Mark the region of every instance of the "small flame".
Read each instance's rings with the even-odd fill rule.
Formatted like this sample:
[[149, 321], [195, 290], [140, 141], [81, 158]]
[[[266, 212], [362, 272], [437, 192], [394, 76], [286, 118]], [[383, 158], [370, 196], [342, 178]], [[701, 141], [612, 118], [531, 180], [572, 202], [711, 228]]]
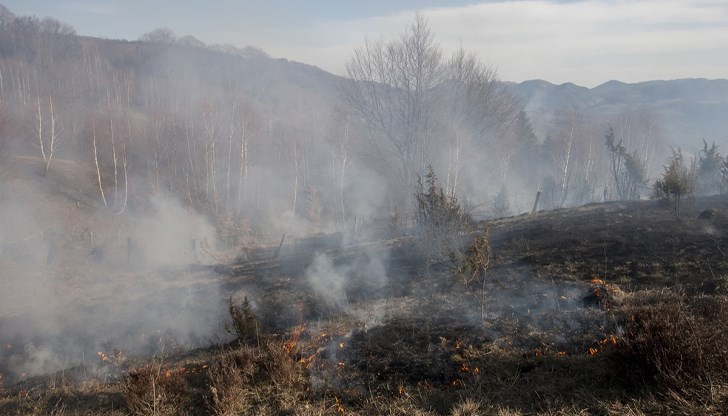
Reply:
[[476, 366], [472, 372], [473, 377], [474, 376], [478, 376], [479, 372], [479, 368], [477, 367]]
[[593, 356], [594, 355], [595, 355], [600, 351], [596, 348], [592, 347], [590, 347], [588, 351], [588, 354]]
[[618, 343], [618, 338], [614, 335], [609, 335], [609, 336], [600, 341], [599, 342], [600, 345], [617, 345]]
[[344, 409], [339, 399], [335, 395], [335, 400], [337, 407], [337, 412], [343, 415], [344, 413]]
[[455, 343], [455, 349], [461, 349], [462, 347], [462, 341], [458, 340], [456, 340]]
[[470, 371], [469, 367], [467, 363], [462, 363], [459, 369], [460, 372], [469, 373]]
[[401, 384], [398, 389], [399, 395], [399, 396], [403, 396], [405, 392], [404, 388]]
[[97, 354], [100, 358], [103, 361], [107, 361], [108, 359], [107, 355], [105, 354], [101, 351], [97, 352]]
[[566, 356], [566, 352], [564, 351], [560, 351], [556, 354], [561, 357], [562, 357]]
[[171, 377], [171, 372], [168, 368], [165, 372], [165, 378], [167, 378]]
[[345, 347], [345, 346], [344, 342], [339, 342], [339, 347], [340, 349], [344, 349]]

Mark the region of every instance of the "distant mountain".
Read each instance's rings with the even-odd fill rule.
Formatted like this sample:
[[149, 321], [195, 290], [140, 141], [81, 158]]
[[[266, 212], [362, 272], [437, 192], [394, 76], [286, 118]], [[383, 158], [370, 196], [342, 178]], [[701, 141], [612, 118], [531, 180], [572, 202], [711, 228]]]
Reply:
[[680, 79], [667, 81], [651, 81], [629, 84], [614, 80], [605, 83], [591, 89], [568, 83], [557, 85], [541, 80], [531, 80], [511, 85], [512, 91], [524, 101], [526, 113], [530, 116], [537, 134], [543, 138], [552, 127], [555, 112], [575, 111], [605, 122], [623, 112], [636, 111], [647, 111], [656, 115], [662, 131], [669, 144], [689, 149], [699, 146], [703, 137], [709, 142], [715, 141], [725, 153], [728, 149], [728, 79]]

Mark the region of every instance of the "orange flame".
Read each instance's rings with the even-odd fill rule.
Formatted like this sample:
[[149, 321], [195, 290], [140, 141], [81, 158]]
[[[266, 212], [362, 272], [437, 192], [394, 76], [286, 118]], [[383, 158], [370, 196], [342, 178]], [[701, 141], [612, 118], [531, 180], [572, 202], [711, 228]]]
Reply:
[[459, 369], [460, 372], [469, 373], [470, 371], [469, 367], [467, 363], [461, 363], [461, 365]]
[[167, 378], [171, 377], [171, 372], [168, 368], [165, 372], [165, 377]]
[[600, 341], [599, 340], [599, 344], [604, 345], [617, 345], [618, 343], [618, 338], [614, 335], [609, 335], [609, 336]]
[[304, 326], [303, 324], [296, 327], [295, 331], [294, 331], [290, 340], [284, 347], [289, 354], [291, 353], [297, 344], [300, 337], [305, 328], [305, 324]]
[[100, 351], [96, 353], [100, 358], [103, 361], [107, 361], [108, 359], [107, 355]]
[[455, 349], [460, 349], [462, 346], [462, 342], [460, 340], [456, 340], [455, 343]]
[[561, 357], [566, 356], [566, 352], [564, 351], [560, 351], [556, 354]]
[[399, 395], [400, 396], [404, 395], [404, 388], [401, 384], [398, 389]]
[[605, 281], [596, 277], [594, 277], [591, 281], [591, 283], [596, 284], [604, 285], [606, 284]]
[[339, 342], [339, 347], [340, 349], [344, 349], [345, 347], [345, 346], [344, 342]]
[[592, 355], [596, 355], [599, 351], [598, 349], [591, 347], [590, 347], [588, 351], [588, 354], [594, 356]]
[[337, 408], [337, 412], [343, 415], [344, 413], [344, 409], [341, 403], [338, 398], [338, 397], [334, 396], [336, 402]]
[[477, 367], [475, 367], [472, 373], [473, 376], [478, 376], [479, 372], [479, 368]]

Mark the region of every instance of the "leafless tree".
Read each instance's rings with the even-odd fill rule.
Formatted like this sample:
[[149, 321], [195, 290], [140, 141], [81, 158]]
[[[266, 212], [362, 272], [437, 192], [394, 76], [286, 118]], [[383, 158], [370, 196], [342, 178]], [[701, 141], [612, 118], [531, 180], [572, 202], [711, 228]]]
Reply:
[[414, 173], [426, 165], [431, 144], [430, 127], [434, 101], [434, 88], [441, 82], [443, 69], [441, 52], [424, 18], [418, 14], [413, 22], [397, 40], [389, 42], [365, 42], [364, 46], [356, 48], [353, 56], [346, 66], [348, 77], [342, 89], [343, 94], [349, 104], [365, 121], [371, 130], [379, 134], [384, 139], [384, 145], [379, 147], [379, 151], [396, 160], [395, 178], [405, 190], [413, 184]]
[[59, 143], [59, 130], [58, 116], [54, 107], [54, 103], [52, 95], [49, 95], [46, 107], [45, 100], [41, 100], [41, 96], [37, 96], [35, 107], [35, 121], [33, 130], [34, 134], [35, 145], [39, 150], [44, 163], [44, 167], [42, 175], [45, 177], [50, 168], [51, 162]]

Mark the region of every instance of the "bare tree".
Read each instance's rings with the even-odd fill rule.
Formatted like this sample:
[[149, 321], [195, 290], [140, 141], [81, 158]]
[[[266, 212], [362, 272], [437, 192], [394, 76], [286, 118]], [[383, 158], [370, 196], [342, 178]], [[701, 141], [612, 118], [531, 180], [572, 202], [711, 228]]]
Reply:
[[35, 114], [34, 133], [35, 145], [39, 150], [44, 163], [44, 167], [42, 176], [45, 176], [49, 170], [51, 162], [58, 145], [59, 133], [58, 117], [54, 107], [52, 95], [49, 95], [47, 108], [44, 106], [44, 102], [42, 102], [40, 96], [37, 97], [35, 105]]
[[429, 127], [434, 101], [434, 89], [441, 81], [443, 67], [441, 53], [424, 18], [418, 14], [413, 22], [397, 40], [389, 42], [365, 42], [364, 46], [356, 48], [353, 56], [346, 66], [348, 78], [342, 89], [343, 94], [349, 104], [365, 121], [371, 130], [381, 136], [385, 142], [377, 149], [385, 156], [396, 160], [395, 178], [405, 190], [414, 184], [414, 173], [426, 165], [432, 138]]

